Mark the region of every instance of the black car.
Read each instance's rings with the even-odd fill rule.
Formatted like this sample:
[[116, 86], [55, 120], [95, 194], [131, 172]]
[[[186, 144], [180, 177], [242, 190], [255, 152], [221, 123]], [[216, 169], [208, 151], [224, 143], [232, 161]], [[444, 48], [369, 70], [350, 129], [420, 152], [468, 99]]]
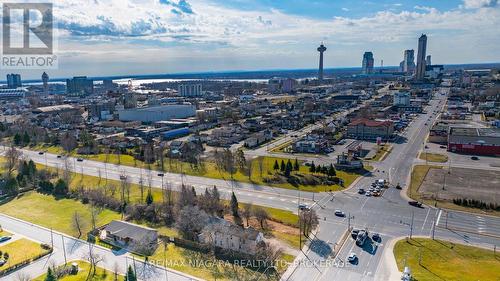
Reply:
[[474, 160], [478, 160], [480, 159], [476, 156], [472, 156], [471, 159]]
[[78, 163], [79, 162], [83, 162], [83, 158], [77, 158]]
[[372, 236], [372, 240], [376, 241], [376, 242], [380, 241], [381, 237], [380, 238], [380, 234], [376, 233], [375, 232]]
[[41, 151], [37, 153], [40, 155], [43, 155], [45, 153]]
[[358, 194], [364, 194], [365, 192], [365, 190], [361, 188], [358, 190]]
[[57, 155], [57, 158], [60, 158], [58, 159], [62, 158], [62, 155]]
[[418, 208], [422, 207], [422, 203], [417, 201], [409, 201], [408, 204], [416, 207], [420, 207]]

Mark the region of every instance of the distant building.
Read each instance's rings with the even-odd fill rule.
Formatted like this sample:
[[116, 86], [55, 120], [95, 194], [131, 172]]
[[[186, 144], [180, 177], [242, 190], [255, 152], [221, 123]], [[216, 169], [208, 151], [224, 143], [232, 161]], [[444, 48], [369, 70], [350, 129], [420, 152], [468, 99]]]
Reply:
[[324, 52], [328, 49], [323, 45], [325, 44], [321, 44], [317, 49], [317, 50], [320, 54], [319, 67], [318, 75], [318, 79], [319, 81], [323, 81], [324, 75], [324, 68], [323, 70], [324, 64], [323, 65], [324, 56]]
[[27, 90], [23, 88], [19, 88], [17, 89], [0, 89], [0, 100], [14, 100], [21, 99], [25, 98], [27, 94]]
[[409, 106], [410, 104], [410, 94], [407, 92], [398, 92], [394, 94], [394, 98], [393, 105], [396, 106]]
[[13, 74], [7, 74], [7, 88], [11, 89], [15, 89], [21, 87], [22, 87], [22, 83], [21, 76], [20, 74], [15, 74], [11, 73]]
[[426, 56], [427, 40], [427, 36], [424, 34], [422, 34], [418, 42], [417, 64], [415, 79], [420, 81], [424, 79], [426, 67]]
[[405, 72], [405, 73], [409, 74], [413, 73], [415, 69], [415, 65], [414, 50], [412, 49], [408, 50], [405, 50], [404, 53], [404, 58], [400, 65], [401, 69], [400, 68], [401, 72]]
[[426, 58], [426, 65], [428, 66], [432, 65], [431, 59], [431, 55], [427, 55]]
[[347, 132], [348, 137], [358, 139], [362, 139], [373, 140], [379, 137], [385, 140], [392, 138], [394, 133], [394, 123], [391, 121], [379, 121], [364, 119], [355, 119], [348, 125]]
[[170, 105], [166, 105], [153, 107], [138, 108], [130, 109], [126, 109], [118, 111], [120, 121], [138, 121], [148, 123], [156, 122], [164, 120], [169, 120], [177, 118], [183, 118], [192, 117], [196, 115], [196, 110], [195, 106], [188, 104], [174, 104]]
[[47, 73], [45, 72], [44, 71], [42, 75], [41, 79], [42, 77], [43, 87], [43, 93], [44, 95], [48, 95], [49, 91], [48, 80], [49, 82], [49, 77]]
[[365, 52], [363, 56], [362, 65], [362, 73], [365, 74], [372, 74], [374, 69], [374, 60], [373, 53], [371, 52]]
[[198, 97], [202, 96], [203, 92], [202, 91], [202, 85], [200, 84], [180, 84], [178, 87], [178, 92], [180, 96], [185, 97]]
[[74, 77], [71, 79], [67, 79], [66, 82], [66, 91], [67, 95], [72, 96], [81, 96], [93, 94], [94, 90], [94, 86], [93, 81], [92, 79], [88, 79], [87, 76], [76, 76], [78, 77]]
[[479, 128], [457, 127], [450, 127], [448, 135], [448, 151], [459, 153], [478, 155], [483, 155], [500, 156], [500, 129], [496, 128]]
[[128, 91], [130, 92], [126, 92], [123, 96], [123, 105], [125, 109], [132, 109], [137, 107], [137, 98], [135, 94], [135, 93]]
[[275, 77], [268, 80], [268, 91], [271, 93], [289, 93], [295, 90], [295, 86], [296, 87], [298, 83], [297, 83], [296, 79]]

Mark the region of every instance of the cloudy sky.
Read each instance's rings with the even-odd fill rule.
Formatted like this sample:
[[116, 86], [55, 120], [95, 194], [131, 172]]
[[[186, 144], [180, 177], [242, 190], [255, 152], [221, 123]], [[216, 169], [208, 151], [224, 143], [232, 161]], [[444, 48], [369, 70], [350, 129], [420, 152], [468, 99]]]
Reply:
[[[233, 70], [250, 70], [312, 68], [317, 67], [317, 47], [322, 40], [328, 48], [325, 64], [327, 68], [360, 66], [363, 51], [373, 51], [377, 66], [383, 58], [385, 65], [398, 65], [402, 58], [404, 49], [416, 49], [418, 38], [422, 32], [428, 35], [428, 52], [433, 56], [433, 63], [446, 64], [491, 62], [500, 62], [500, 3], [496, 0], [329, 0], [56, 0], [54, 13], [58, 26], [58, 41], [59, 69], [49, 71], [51, 77], [146, 74]], [[27, 78], [40, 77], [39, 71], [21, 72]]]

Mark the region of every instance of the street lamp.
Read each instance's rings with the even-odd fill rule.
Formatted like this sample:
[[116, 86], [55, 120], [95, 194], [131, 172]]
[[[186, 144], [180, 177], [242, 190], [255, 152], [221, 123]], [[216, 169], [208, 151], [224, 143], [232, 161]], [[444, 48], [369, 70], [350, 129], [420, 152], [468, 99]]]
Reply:
[[158, 176], [161, 177], [161, 183], [162, 197], [163, 203], [165, 203], [164, 200], [165, 202], [164, 197], [164, 173], [158, 173]]

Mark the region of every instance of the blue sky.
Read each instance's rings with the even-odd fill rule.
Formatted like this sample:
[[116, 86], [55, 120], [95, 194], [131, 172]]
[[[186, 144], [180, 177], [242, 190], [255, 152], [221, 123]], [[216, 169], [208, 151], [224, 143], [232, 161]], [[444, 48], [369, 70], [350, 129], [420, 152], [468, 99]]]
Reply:
[[[324, 41], [328, 48], [325, 57], [325, 67], [348, 67], [360, 65], [362, 54], [366, 51], [373, 51], [377, 66], [383, 59], [385, 65], [399, 65], [405, 49], [416, 49], [418, 38], [422, 32], [428, 35], [428, 53], [432, 55], [434, 63], [450, 64], [463, 63], [500, 62], [500, 6], [497, 0], [429, 0], [425, 1], [407, 0], [354, 0], [348, 1], [332, 0], [85, 0], [59, 0], [54, 2], [56, 20], [58, 24], [58, 43], [59, 69], [49, 71], [51, 77], [66, 77], [76, 75], [100, 76], [105, 75], [150, 74], [207, 71], [316, 68], [318, 56], [315, 48]], [[27, 78], [39, 78], [40, 71], [20, 72]]]

